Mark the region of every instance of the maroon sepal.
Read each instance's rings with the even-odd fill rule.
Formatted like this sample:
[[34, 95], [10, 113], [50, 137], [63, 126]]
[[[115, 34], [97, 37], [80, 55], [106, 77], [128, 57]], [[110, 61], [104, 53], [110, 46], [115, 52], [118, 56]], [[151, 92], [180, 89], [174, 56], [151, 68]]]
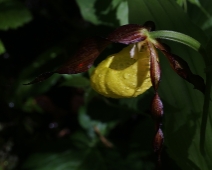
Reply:
[[136, 24], [127, 24], [129, 25], [125, 25], [121, 26], [108, 35], [106, 38], [108, 40], [115, 43], [128, 44], [126, 45], [131, 44], [139, 42], [144, 40], [148, 37], [146, 35], [142, 34], [142, 29], [146, 29], [146, 28], [140, 25]]
[[150, 75], [152, 84], [155, 91], [157, 91], [160, 80], [161, 71], [158, 59], [158, 55], [157, 51], [154, 46], [151, 42], [147, 42], [147, 46], [149, 51], [150, 59]]
[[106, 46], [110, 44], [111, 42], [99, 37], [94, 37], [96, 38], [91, 38], [84, 40], [77, 51], [74, 56], [67, 61], [64, 65], [57, 70], [56, 71], [57, 73], [62, 74], [73, 74], [85, 72], [93, 65], [93, 63], [95, 60], [106, 47]]
[[106, 47], [108, 45], [112, 42], [109, 42], [109, 41], [99, 37], [93, 37], [95, 38], [90, 38], [83, 41], [74, 56], [68, 60], [65, 64], [55, 71], [54, 72], [50, 72], [44, 73], [40, 75], [31, 82], [23, 85], [28, 85], [37, 83], [41, 82], [45, 80], [55, 73], [64, 74], [75, 74], [85, 72], [93, 65], [93, 63], [95, 60], [99, 55]]
[[157, 168], [160, 169], [161, 165], [161, 154], [164, 140], [164, 136], [161, 127], [160, 129], [160, 124], [159, 127], [156, 133], [153, 144], [154, 152], [156, 153], [157, 157]]
[[166, 56], [169, 61], [170, 64], [172, 68], [177, 74], [190, 83], [194, 85], [194, 88], [199, 90], [200, 91], [204, 94], [205, 94], [205, 86], [204, 79], [200, 76], [192, 73], [191, 68], [190, 70], [189, 66], [185, 60], [184, 60], [180, 57], [176, 55], [171, 53], [170, 48], [168, 46], [161, 43], [157, 42], [157, 44], [155, 44], [156, 48], [157, 48], [162, 51], [162, 53]]

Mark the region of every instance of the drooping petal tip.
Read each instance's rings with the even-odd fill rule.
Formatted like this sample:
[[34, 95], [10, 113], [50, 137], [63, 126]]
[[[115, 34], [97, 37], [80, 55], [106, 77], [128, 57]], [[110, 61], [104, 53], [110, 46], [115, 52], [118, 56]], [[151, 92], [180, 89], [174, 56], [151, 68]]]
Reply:
[[37, 77], [32, 81], [28, 83], [22, 85], [31, 85], [32, 84], [39, 83], [45, 80], [54, 74], [56, 72], [45, 72], [47, 73], [43, 73]]

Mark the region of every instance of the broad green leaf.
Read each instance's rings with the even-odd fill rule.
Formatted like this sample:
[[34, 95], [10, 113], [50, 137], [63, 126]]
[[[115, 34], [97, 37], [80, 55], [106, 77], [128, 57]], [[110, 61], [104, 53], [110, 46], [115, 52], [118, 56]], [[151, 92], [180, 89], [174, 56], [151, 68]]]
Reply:
[[124, 25], [129, 23], [128, 18], [128, 5], [127, 1], [123, 1], [118, 5], [117, 10], [117, 15], [116, 13], [117, 17], [118, 21], [119, 19], [120, 25]]
[[82, 151], [72, 151], [68, 150], [60, 153], [42, 153], [38, 153], [31, 155], [28, 159], [24, 164], [22, 169], [41, 170], [68, 170], [72, 169], [73, 170], [77, 170], [81, 163], [83, 159], [86, 155], [86, 150]]
[[200, 5], [201, 9], [200, 11], [198, 5], [191, 5], [188, 11], [188, 14], [195, 24], [202, 28], [206, 33], [208, 35], [212, 35], [211, 32], [212, 26], [211, 22], [212, 12], [212, 8], [211, 1], [209, 0], [200, 1], [196, 1], [194, 0], [196, 3]]
[[180, 5], [186, 12], [187, 10], [187, 0], [176, 0], [176, 3]]
[[[50, 148], [48, 147], [51, 151], [44, 149], [44, 151], [38, 151], [30, 155], [24, 163], [21, 169], [26, 170], [86, 170], [90, 169], [95, 170], [106, 170], [119, 169], [128, 170], [125, 166], [126, 164], [121, 156], [116, 149], [101, 148], [90, 146], [89, 146], [79, 149], [75, 147], [68, 147], [62, 151], [56, 151], [54, 147], [51, 146]], [[54, 143], [54, 145], [57, 145], [61, 143], [59, 143]], [[82, 139], [83, 142], [87, 141], [87, 139], [83, 140]]]
[[97, 92], [96, 92], [90, 87], [88, 88], [87, 88], [84, 95], [84, 100], [86, 106], [94, 97], [98, 95]]
[[76, 148], [81, 149], [87, 149], [89, 147], [93, 147], [95, 145], [94, 141], [92, 141], [90, 137], [83, 131], [79, 131], [75, 132], [75, 133], [71, 135], [71, 140], [72, 146], [73, 144]]
[[[211, 169], [212, 164], [200, 154], [199, 142], [200, 124], [202, 113], [203, 102], [204, 100], [203, 95], [196, 90], [190, 85], [176, 75], [170, 67], [165, 57], [161, 55], [160, 60], [162, 71], [162, 79], [159, 88], [159, 92], [163, 102], [165, 110], [164, 117], [165, 146], [167, 147], [167, 151], [170, 155], [182, 169], [203, 169], [207, 170]], [[128, 0], [129, 8], [129, 19], [130, 23], [136, 23], [141, 24], [148, 20], [154, 21], [156, 25], [156, 29], [172, 30], [184, 33], [198, 40], [205, 46], [207, 41], [207, 39], [203, 32], [196, 26], [192, 23], [188, 17], [176, 3], [174, 0], [167, 1], [157, 0]], [[164, 41], [170, 45], [173, 53], [181, 57], [188, 62], [189, 65], [193, 72], [205, 77], [204, 72], [205, 66], [202, 57], [196, 52], [180, 44]], [[212, 157], [212, 150], [207, 150], [208, 157]], [[206, 144], [206, 148], [212, 142], [210, 138]], [[206, 134], [206, 139], [209, 133], [212, 129], [210, 127]]]
[[211, 17], [209, 12], [202, 6], [199, 0], [188, 0], [189, 2], [197, 6], [204, 15], [208, 18], [210, 18]]
[[88, 1], [84, 0], [76, 0], [77, 3], [80, 9], [81, 14], [85, 20], [90, 22], [96, 25], [106, 25], [110, 26], [127, 24], [128, 22], [128, 8], [127, 1], [125, 0], [116, 0], [104, 1], [104, 2], [100, 0], [92, 0]]
[[[212, 15], [210, 11], [211, 10], [207, 8], [209, 7], [205, 8], [206, 7], [202, 6], [199, 0], [189, 0], [189, 2], [195, 5], [201, 10], [198, 11], [201, 11], [201, 14], [198, 15], [202, 15], [205, 16], [206, 20], [201, 27], [204, 31], [205, 30], [211, 27], [212, 26], [211, 19]], [[201, 2], [205, 4], [207, 0], [203, 2]], [[209, 6], [211, 6], [210, 4]], [[199, 24], [198, 22], [197, 24]]]
[[84, 19], [92, 23], [97, 25], [101, 23], [102, 22], [98, 20], [98, 18], [95, 13], [96, 12], [95, 10], [95, 6], [94, 8], [95, 2], [98, 0], [92, 0], [88, 1], [84, 0], [76, 0], [77, 3], [80, 8], [81, 13]]
[[81, 75], [65, 75], [63, 76], [68, 77], [68, 80], [64, 81], [61, 85], [62, 86], [68, 86], [80, 88], [80, 87], [83, 88], [89, 87], [90, 83], [90, 81], [86, 78]]
[[210, 18], [212, 17], [208, 18], [202, 26], [202, 29], [205, 30], [210, 29], [212, 26], [212, 18]]
[[108, 132], [118, 123], [115, 121], [113, 121], [104, 123], [99, 120], [93, 120], [87, 113], [87, 111], [85, 107], [81, 107], [79, 113], [79, 118], [78, 116], [79, 122], [79, 123], [83, 129], [84, 128], [87, 132], [89, 137], [93, 138], [93, 139], [97, 137], [95, 134], [95, 132], [94, 128], [97, 128], [98, 130], [101, 134], [101, 135], [105, 135], [109, 133]]
[[1, 3], [0, 4], [0, 30], [7, 30], [11, 28], [12, 29], [14, 29], [23, 25], [24, 24], [30, 22], [32, 18], [32, 16], [28, 9], [19, 1], [15, 0], [7, 0], [9, 1], [4, 1]]
[[199, 8], [201, 5], [200, 3], [199, 0], [188, 0], [189, 2], [198, 6]]

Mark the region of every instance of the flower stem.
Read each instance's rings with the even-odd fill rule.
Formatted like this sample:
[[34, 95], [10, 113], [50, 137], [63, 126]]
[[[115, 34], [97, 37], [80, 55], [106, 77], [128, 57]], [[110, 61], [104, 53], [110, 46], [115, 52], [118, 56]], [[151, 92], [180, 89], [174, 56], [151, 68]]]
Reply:
[[186, 45], [192, 48], [197, 51], [199, 51], [201, 45], [198, 41], [191, 37], [185, 34], [173, 31], [164, 30], [161, 30], [157, 31], [149, 32], [149, 37], [153, 39], [157, 38], [166, 39], [181, 43]]

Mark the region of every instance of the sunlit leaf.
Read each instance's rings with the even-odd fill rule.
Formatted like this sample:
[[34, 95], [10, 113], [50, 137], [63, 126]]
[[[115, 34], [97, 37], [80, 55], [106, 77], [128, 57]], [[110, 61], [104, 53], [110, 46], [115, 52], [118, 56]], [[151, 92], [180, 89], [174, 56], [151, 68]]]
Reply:
[[0, 4], [0, 30], [6, 30], [10, 28], [14, 29], [18, 27], [23, 25], [24, 24], [30, 22], [32, 18], [32, 16], [28, 9], [20, 2], [15, 0], [7, 0], [9, 1], [5, 1], [1, 3]]
[[117, 18], [118, 20], [119, 18], [120, 25], [124, 25], [129, 23], [128, 18], [128, 6], [127, 1], [123, 1], [118, 5], [117, 10], [117, 14], [116, 12]]
[[[118, 18], [118, 13], [120, 14], [120, 7], [126, 9], [126, 5], [123, 4], [121, 2], [122, 0], [103, 1], [99, 0], [94, 0], [87, 2], [89, 1], [83, 0], [78, 0], [76, 1], [80, 9], [81, 14], [85, 20], [90, 22], [93, 24], [98, 25], [102, 24], [103, 25], [111, 26], [118, 25], [118, 19], [119, 19], [121, 23], [121, 20], [123, 20], [123, 19]], [[126, 11], [123, 11], [121, 12], [126, 14]], [[117, 14], [117, 10], [119, 10], [119, 11]], [[120, 6], [121, 4], [123, 5], [121, 6]], [[125, 20], [126, 23], [126, 19], [124, 19]]]

